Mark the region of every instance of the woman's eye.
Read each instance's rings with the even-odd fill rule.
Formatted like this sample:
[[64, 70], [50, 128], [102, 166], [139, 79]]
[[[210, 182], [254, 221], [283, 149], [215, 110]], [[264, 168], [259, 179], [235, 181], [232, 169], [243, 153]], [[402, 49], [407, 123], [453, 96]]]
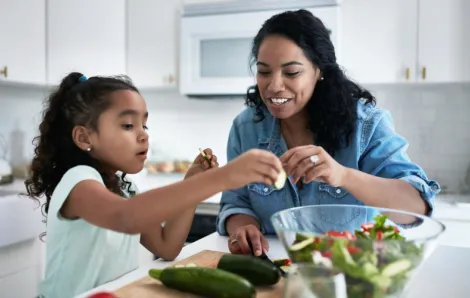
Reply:
[[145, 125], [143, 126], [144, 130], [148, 130], [149, 129], [148, 126]]
[[133, 128], [133, 125], [131, 124], [123, 124], [122, 127], [127, 130], [129, 130]]
[[286, 75], [290, 77], [295, 77], [301, 73], [299, 72], [287, 72]]
[[261, 76], [266, 76], [270, 74], [270, 72], [268, 71], [259, 71], [258, 69], [258, 74], [263, 75]]

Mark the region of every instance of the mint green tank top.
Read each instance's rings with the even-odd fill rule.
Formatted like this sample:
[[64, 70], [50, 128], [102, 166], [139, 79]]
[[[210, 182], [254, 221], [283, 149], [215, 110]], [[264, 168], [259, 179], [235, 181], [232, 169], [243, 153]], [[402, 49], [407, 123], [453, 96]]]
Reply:
[[[39, 290], [40, 297], [49, 298], [61, 298], [72, 297], [113, 280], [139, 267], [138, 252], [140, 241], [140, 235], [130, 235], [116, 232], [93, 225], [82, 219], [72, 220], [66, 219], [61, 216], [59, 211], [73, 188], [78, 183], [85, 180], [95, 180], [104, 184], [100, 175], [94, 168], [86, 166], [78, 166], [67, 171], [54, 191], [50, 203], [47, 221], [46, 250], [46, 266], [45, 279], [41, 282]], [[137, 192], [137, 188], [132, 184], [131, 189]], [[126, 200], [130, 197], [126, 191]]]

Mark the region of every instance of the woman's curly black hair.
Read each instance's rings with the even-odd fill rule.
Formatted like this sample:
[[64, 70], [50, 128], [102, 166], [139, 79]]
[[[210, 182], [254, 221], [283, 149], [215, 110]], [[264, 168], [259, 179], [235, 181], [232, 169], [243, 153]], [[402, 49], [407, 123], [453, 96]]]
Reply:
[[[275, 15], [266, 21], [253, 40], [251, 52], [251, 63], [255, 63], [258, 57], [259, 48], [264, 39], [272, 35], [280, 35], [294, 42], [301, 48], [308, 59], [321, 70], [323, 80], [317, 81], [312, 97], [306, 105], [309, 117], [309, 129], [316, 135], [316, 144], [323, 147], [331, 156], [344, 145], [348, 146], [352, 134], [355, 130], [357, 118], [357, 100], [364, 99], [367, 104], [375, 105], [376, 101], [369, 91], [362, 88], [355, 83], [348, 79], [337, 63], [334, 46], [330, 38], [330, 33], [321, 20], [308, 11], [302, 9], [295, 11], [288, 11]], [[264, 120], [263, 109], [263, 103], [257, 85], [248, 88], [245, 105], [256, 109], [255, 122]]]
[[47, 198], [43, 206], [46, 215], [48, 213], [50, 200], [54, 190], [66, 172], [73, 167], [80, 165], [85, 165], [93, 167], [100, 173], [107, 188], [118, 194], [123, 195], [122, 189], [127, 189], [130, 195], [136, 194], [131, 188], [131, 183], [125, 179], [125, 172], [119, 179], [117, 176], [111, 177], [103, 171], [99, 161], [77, 147], [72, 138], [72, 130], [75, 125], [82, 125], [97, 131], [98, 118], [111, 104], [110, 93], [121, 90], [127, 90], [138, 91], [127, 77], [92, 77], [86, 80], [80, 80], [85, 77], [80, 73], [74, 72], [67, 75], [58, 87], [50, 96], [46, 102], [46, 107], [43, 113], [43, 119], [39, 126], [39, 136], [35, 137], [33, 142], [35, 146], [34, 155], [31, 165], [31, 177], [25, 181], [27, 195], [38, 202], [42, 194]]

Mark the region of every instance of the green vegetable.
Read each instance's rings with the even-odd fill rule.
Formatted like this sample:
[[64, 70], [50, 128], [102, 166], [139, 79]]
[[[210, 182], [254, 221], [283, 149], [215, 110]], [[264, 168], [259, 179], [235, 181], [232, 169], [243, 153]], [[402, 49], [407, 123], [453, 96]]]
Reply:
[[278, 260], [273, 260], [273, 263], [277, 266], [289, 266], [286, 264], [290, 264], [290, 259], [276, 259]]
[[410, 261], [405, 259], [401, 259], [393, 263], [386, 265], [382, 271], [382, 275], [389, 277], [391, 277], [404, 272], [408, 270], [412, 265]]
[[191, 267], [179, 268], [169, 267], [162, 270], [156, 269], [150, 269], [149, 274], [151, 277], [161, 281], [167, 287], [181, 291], [210, 298], [253, 298], [257, 295], [254, 286], [248, 281], [242, 277], [226, 271], [213, 268], [201, 267]]
[[222, 256], [216, 268], [223, 270], [239, 275], [243, 277], [256, 286], [264, 286], [276, 284], [280, 279], [280, 273], [278, 268], [273, 264], [253, 256], [245, 255], [226, 254]]
[[290, 249], [292, 251], [299, 251], [305, 248], [314, 243], [314, 238], [308, 238], [291, 246]]
[[327, 268], [341, 272], [345, 275], [348, 298], [383, 298], [392, 296], [402, 290], [411, 273], [421, 261], [423, 252], [422, 247], [408, 241], [401, 235], [397, 227], [387, 225], [387, 216], [379, 215], [374, 218], [375, 223], [367, 223], [362, 225], [361, 230], [356, 230], [354, 234], [355, 238], [344, 237], [348, 232], [330, 231], [321, 237], [317, 237], [297, 234], [296, 239], [288, 251], [293, 263], [309, 263], [318, 268]]

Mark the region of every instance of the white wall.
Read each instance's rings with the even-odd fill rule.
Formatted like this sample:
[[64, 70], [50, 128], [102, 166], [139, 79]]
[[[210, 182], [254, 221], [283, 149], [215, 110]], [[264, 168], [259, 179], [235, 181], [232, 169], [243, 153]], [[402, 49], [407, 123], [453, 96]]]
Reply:
[[[465, 190], [464, 181], [465, 173], [470, 164], [470, 117], [470, 85], [424, 85], [419, 86], [399, 86], [371, 87], [380, 107], [384, 107], [392, 112], [398, 132], [405, 136], [410, 143], [409, 152], [411, 158], [422, 166], [430, 177], [437, 180], [450, 191], [457, 192]], [[234, 117], [244, 108], [242, 100], [204, 100], [188, 99], [174, 93], [143, 92], [150, 114], [148, 123], [151, 143], [160, 150], [149, 158], [166, 157], [192, 159], [197, 155], [199, 147], [211, 147], [219, 158], [221, 165], [226, 162], [226, 143], [230, 126]], [[26, 145], [24, 151], [25, 156], [32, 157], [31, 139], [36, 135], [43, 100], [45, 96], [42, 91], [27, 91], [4, 86], [0, 86], [0, 98], [2, 105], [0, 112], [0, 132], [8, 138], [16, 122], [26, 133]]]

